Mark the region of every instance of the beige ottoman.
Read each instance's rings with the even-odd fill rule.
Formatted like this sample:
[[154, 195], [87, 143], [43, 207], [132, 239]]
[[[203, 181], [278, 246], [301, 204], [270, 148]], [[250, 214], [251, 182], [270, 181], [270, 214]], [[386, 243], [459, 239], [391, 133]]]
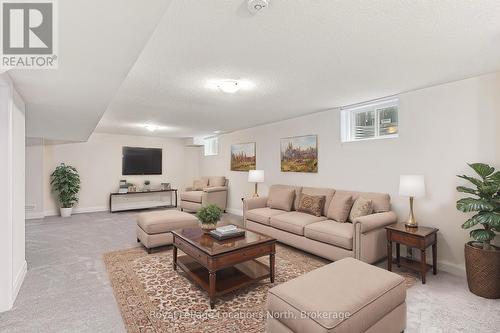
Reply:
[[172, 230], [186, 228], [194, 227], [198, 226], [198, 219], [194, 215], [176, 210], [163, 210], [159, 211], [144, 212], [137, 215], [137, 220], [136, 232], [137, 236], [137, 241], [142, 243], [147, 249], [149, 254], [151, 253], [151, 249], [157, 247], [172, 244], [173, 238], [171, 232]]
[[269, 290], [267, 303], [269, 314], [266, 332], [331, 332], [354, 333], [361, 332], [379, 333], [403, 332], [406, 326], [406, 292], [405, 279], [396, 274], [352, 258], [346, 258], [322, 267], [273, 288]]

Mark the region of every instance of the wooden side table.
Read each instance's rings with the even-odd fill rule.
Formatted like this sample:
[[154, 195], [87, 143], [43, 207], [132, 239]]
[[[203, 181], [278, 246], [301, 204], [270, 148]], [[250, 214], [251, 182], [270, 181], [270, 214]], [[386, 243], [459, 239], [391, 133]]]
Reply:
[[[386, 226], [387, 236], [387, 248], [388, 270], [392, 272], [392, 262], [396, 263], [398, 267], [402, 266], [420, 272], [422, 281], [422, 285], [426, 283], [426, 272], [432, 268], [434, 276], [437, 272], [437, 228], [427, 227], [410, 228], [401, 223]], [[400, 243], [408, 247], [419, 249], [421, 254], [421, 261], [417, 261], [405, 258], [401, 261], [400, 254]], [[432, 266], [426, 263], [426, 248], [432, 245]], [[394, 260], [392, 256], [392, 242], [396, 243], [396, 259]]]

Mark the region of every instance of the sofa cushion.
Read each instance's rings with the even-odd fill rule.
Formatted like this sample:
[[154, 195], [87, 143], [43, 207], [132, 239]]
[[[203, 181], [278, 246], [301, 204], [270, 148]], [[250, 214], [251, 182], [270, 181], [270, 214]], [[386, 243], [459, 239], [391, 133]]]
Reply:
[[187, 192], [182, 192], [180, 195], [181, 200], [199, 203], [203, 202], [202, 201], [202, 199], [203, 191], [185, 191]]
[[286, 212], [288, 213], [281, 214], [271, 217], [270, 223], [273, 227], [290, 232], [296, 234], [300, 235], [304, 235], [304, 227], [309, 224], [325, 220], [327, 218], [322, 216], [318, 217], [306, 213], [298, 212]]
[[137, 224], [146, 234], [158, 234], [168, 232], [175, 229], [195, 227], [199, 225], [198, 220], [194, 215], [176, 210], [161, 210], [159, 211], [144, 212], [137, 215]]
[[263, 208], [258, 208], [246, 211], [246, 213], [245, 218], [252, 221], [267, 225], [270, 225], [270, 218], [277, 215], [286, 213], [285, 211], [281, 210], [274, 209], [267, 207]]
[[321, 216], [323, 212], [325, 200], [325, 196], [319, 195], [310, 195], [301, 193], [300, 197], [299, 204], [297, 211], [307, 213], [316, 216]]
[[304, 193], [309, 195], [318, 196], [325, 196], [325, 202], [323, 211], [322, 215], [327, 216], [327, 212], [329, 207], [331, 203], [331, 201], [335, 193], [335, 190], [330, 188], [325, 188], [307, 187], [303, 187], [301, 193]]
[[350, 222], [354, 222], [358, 217], [364, 216], [372, 214], [373, 211], [372, 202], [371, 200], [361, 197], [357, 199], [356, 199], [351, 210], [349, 214], [349, 220]]
[[226, 178], [223, 176], [218, 176], [216, 177], [209, 177], [208, 187], [209, 186], [211, 187], [216, 186], [225, 186]]
[[304, 227], [304, 233], [305, 237], [325, 243], [344, 248], [345, 249], [352, 250], [353, 246], [353, 232], [354, 226], [350, 223], [342, 223], [335, 221], [329, 220], [319, 222], [310, 224]]
[[281, 188], [275, 189], [269, 193], [268, 202], [268, 206], [273, 209], [278, 209], [286, 211], [291, 211], [294, 199], [295, 193], [294, 189]]
[[192, 189], [196, 191], [202, 190], [206, 187], [208, 186], [208, 180], [206, 179], [198, 179], [193, 182], [193, 186]]
[[373, 213], [386, 212], [391, 210], [390, 195], [385, 193], [365, 192], [349, 191], [341, 190], [337, 190], [336, 193], [346, 193], [352, 195], [354, 201], [360, 197], [367, 199], [372, 200], [373, 209]]
[[[299, 203], [300, 194], [302, 190], [302, 187], [298, 186], [282, 185], [277, 184], [279, 185], [272, 185], [269, 190], [269, 194], [268, 196], [269, 198], [274, 190], [285, 189], [293, 189], [295, 192], [295, 194], [291, 210], [296, 210], [296, 206], [297, 208]], [[270, 205], [268, 200], [267, 206], [271, 206]]]
[[352, 195], [345, 193], [340, 192], [336, 192], [331, 202], [326, 216], [330, 219], [334, 220], [338, 222], [343, 223], [347, 221], [352, 207], [354, 202]]
[[[292, 332], [365, 332], [387, 314], [405, 302], [406, 294], [405, 279], [399, 275], [352, 258], [345, 258], [302, 275], [270, 289], [268, 296], [268, 311], [273, 315], [292, 312], [290, 316], [282, 316], [278, 319]], [[306, 313], [317, 314], [319, 310], [321, 315], [304, 318], [299, 315]], [[341, 312], [347, 312], [351, 315], [347, 319], [335, 315]]]

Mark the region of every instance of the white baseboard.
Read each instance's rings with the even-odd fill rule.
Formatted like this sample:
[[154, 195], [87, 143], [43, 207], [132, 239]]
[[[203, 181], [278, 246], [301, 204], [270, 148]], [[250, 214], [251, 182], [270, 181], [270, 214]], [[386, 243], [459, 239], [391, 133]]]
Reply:
[[[82, 207], [74, 208], [72, 213], [74, 214], [89, 213], [107, 211], [109, 210], [109, 208], [104, 206], [98, 206], [94, 207]], [[60, 215], [60, 211], [45, 211], [43, 216], [56, 216]]]
[[40, 219], [44, 217], [45, 217], [45, 212], [25, 212], [25, 219]]
[[25, 259], [22, 266], [22, 267], [16, 275], [13, 286], [13, 296], [12, 298], [13, 302], [15, 301], [25, 278], [27, 273], [27, 263]]
[[440, 270], [446, 272], [453, 275], [464, 277], [466, 276], [465, 265], [460, 265], [454, 264], [444, 261], [438, 261], [437, 268], [438, 266], [438, 273], [439, 271]]
[[234, 214], [239, 216], [243, 216], [243, 210], [236, 209], [230, 208], [229, 207], [226, 211], [229, 213]]

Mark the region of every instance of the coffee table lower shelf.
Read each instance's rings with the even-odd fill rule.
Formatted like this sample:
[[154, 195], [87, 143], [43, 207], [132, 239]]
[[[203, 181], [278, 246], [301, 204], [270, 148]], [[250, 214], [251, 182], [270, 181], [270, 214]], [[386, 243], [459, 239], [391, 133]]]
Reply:
[[[218, 296], [225, 294], [259, 281], [270, 277], [270, 270], [268, 266], [256, 260], [250, 260], [231, 267], [224, 268], [216, 272], [216, 278], [215, 295]], [[202, 266], [191, 257], [187, 255], [177, 257], [177, 266], [183, 270], [189, 278], [209, 293], [210, 288], [209, 277], [209, 273], [208, 269]]]

